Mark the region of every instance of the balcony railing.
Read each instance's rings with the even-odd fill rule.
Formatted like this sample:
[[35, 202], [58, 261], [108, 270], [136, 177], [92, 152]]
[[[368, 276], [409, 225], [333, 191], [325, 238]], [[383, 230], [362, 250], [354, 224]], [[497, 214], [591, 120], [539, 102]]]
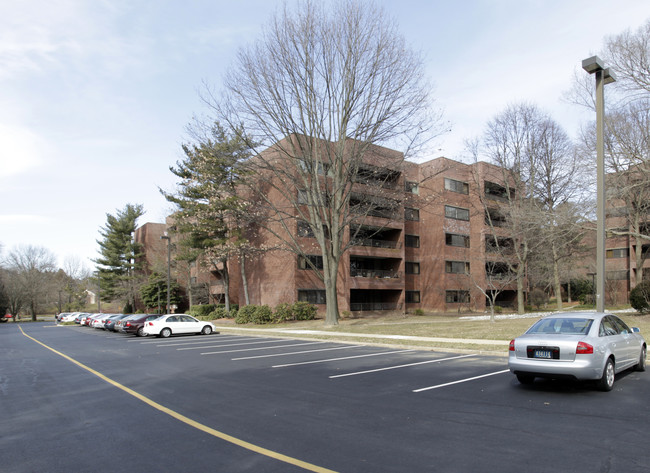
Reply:
[[395, 249], [397, 246], [397, 242], [393, 241], [376, 239], [368, 238], [361, 239], [356, 239], [352, 240], [352, 245], [356, 246], [360, 246], [382, 248], [386, 248]]
[[377, 311], [396, 310], [399, 308], [397, 303], [367, 302], [369, 303], [350, 303], [350, 311]]
[[400, 271], [388, 270], [364, 269], [352, 269], [351, 267], [350, 273], [350, 277], [374, 278], [381, 279], [394, 279], [400, 277]]

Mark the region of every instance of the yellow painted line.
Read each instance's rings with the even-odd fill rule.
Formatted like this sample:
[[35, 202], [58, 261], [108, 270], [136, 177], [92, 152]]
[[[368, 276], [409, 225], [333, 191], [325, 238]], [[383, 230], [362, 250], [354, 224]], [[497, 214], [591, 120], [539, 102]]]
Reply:
[[220, 439], [254, 452], [289, 464], [294, 465], [309, 471], [320, 473], [337, 473], [332, 470], [314, 465], [253, 444], [216, 430], [191, 419], [160, 404], [137, 392], [109, 378], [97, 371], [54, 349], [25, 333], [21, 326], [19, 328], [23, 335], [49, 350], [93, 374], [101, 379], [131, 395], [152, 407], [188, 425]]

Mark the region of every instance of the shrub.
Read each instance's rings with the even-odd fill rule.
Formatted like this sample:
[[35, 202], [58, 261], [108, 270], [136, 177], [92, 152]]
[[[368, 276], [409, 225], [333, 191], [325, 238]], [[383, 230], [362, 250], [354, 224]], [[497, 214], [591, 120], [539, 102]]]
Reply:
[[188, 310], [188, 314], [198, 318], [208, 317], [217, 307], [215, 304], [203, 304], [201, 305], [194, 305]]
[[295, 320], [312, 320], [316, 317], [317, 310], [316, 306], [304, 301], [298, 301], [293, 304], [293, 311]]
[[253, 305], [247, 305], [242, 307], [238, 310], [235, 319], [235, 323], [240, 324], [253, 323], [254, 319], [254, 315], [257, 308], [257, 306]]
[[254, 314], [254, 322], [257, 324], [263, 324], [270, 323], [273, 318], [273, 312], [271, 308], [267, 305], [258, 306]]
[[637, 312], [642, 313], [650, 312], [650, 281], [644, 281], [636, 286], [630, 293], [630, 304]]
[[414, 310], [414, 315], [420, 316], [424, 315], [424, 313], [423, 309], [419, 308], [418, 308]]
[[536, 288], [531, 291], [529, 297], [530, 303], [535, 306], [539, 309], [548, 302], [548, 297], [546, 293], [542, 289]]
[[273, 316], [273, 323], [279, 323], [292, 320], [295, 320], [295, 315], [293, 310], [293, 306], [287, 303], [281, 303], [275, 307], [275, 310]]
[[210, 314], [210, 318], [212, 319], [216, 319], [227, 318], [231, 316], [233, 316], [223, 307], [219, 306], [214, 309]]

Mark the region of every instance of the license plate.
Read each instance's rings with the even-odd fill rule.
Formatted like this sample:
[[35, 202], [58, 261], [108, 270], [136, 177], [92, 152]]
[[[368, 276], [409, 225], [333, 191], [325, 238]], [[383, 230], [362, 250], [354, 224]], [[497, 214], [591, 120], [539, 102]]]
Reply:
[[552, 359], [553, 357], [553, 352], [550, 350], [535, 350], [534, 353], [534, 358]]

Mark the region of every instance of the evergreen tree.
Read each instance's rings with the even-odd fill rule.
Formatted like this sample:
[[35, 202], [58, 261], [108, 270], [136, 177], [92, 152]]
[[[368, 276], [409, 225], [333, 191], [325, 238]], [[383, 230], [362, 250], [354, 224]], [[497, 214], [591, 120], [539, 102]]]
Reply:
[[180, 253], [188, 255], [192, 258], [197, 258], [197, 254], [194, 250], [198, 250], [198, 259], [220, 277], [224, 286], [226, 310], [230, 307], [228, 262], [231, 257], [236, 255], [242, 258], [242, 248], [247, 247], [243, 229], [250, 216], [246, 203], [238, 194], [241, 183], [245, 177], [240, 164], [250, 157], [250, 141], [244, 137], [241, 129], [229, 135], [219, 123], [215, 123], [204, 135], [198, 138], [196, 144], [182, 146], [186, 157], [182, 162], [177, 162], [177, 168], [170, 167], [170, 171], [180, 179], [176, 193], [161, 192], [166, 199], [177, 206], [177, 211], [174, 215], [173, 230], [182, 236], [178, 242], [181, 248]]
[[[147, 283], [140, 288], [140, 293], [142, 301], [147, 308], [157, 308], [160, 313], [164, 313], [164, 309], [167, 299], [167, 282], [166, 275], [154, 272], [150, 275]], [[177, 282], [172, 280], [170, 286], [170, 303], [178, 306], [182, 301], [182, 296], [181, 289]]]
[[101, 257], [93, 261], [98, 264], [98, 274], [101, 291], [101, 299], [105, 301], [121, 300], [131, 307], [135, 307], [135, 300], [137, 275], [143, 261], [141, 245], [135, 242], [133, 238], [137, 223], [137, 219], [144, 214], [143, 206], [139, 204], [135, 205], [127, 204], [123, 210], [118, 210], [116, 215], [107, 214], [107, 222], [100, 232], [103, 240], [96, 240], [100, 247]]

